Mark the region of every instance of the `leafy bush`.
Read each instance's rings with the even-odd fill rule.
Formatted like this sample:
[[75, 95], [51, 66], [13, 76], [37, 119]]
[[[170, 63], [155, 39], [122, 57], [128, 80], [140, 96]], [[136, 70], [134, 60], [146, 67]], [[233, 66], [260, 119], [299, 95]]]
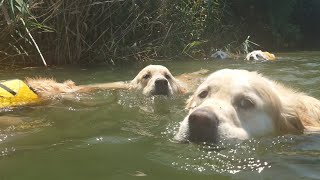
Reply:
[[257, 42], [265, 47], [280, 49], [282, 47], [297, 45], [304, 36], [300, 25], [304, 21], [293, 21], [293, 17], [304, 13], [301, 8], [313, 7], [313, 12], [317, 12], [317, 0], [310, 0], [307, 4], [303, 2], [308, 0], [285, 0], [281, 1], [269, 0], [246, 0], [242, 1], [230, 0], [183, 0], [179, 1], [165, 0], [154, 0], [150, 1], [136, 0], [115, 0], [111, 1], [93, 0], [82, 1], [78, 0], [71, 1], [65, 0], [54, 1], [36, 0], [0, 0], [1, 9], [0, 18], [0, 63], [12, 65], [17, 64], [38, 64], [47, 62], [49, 64], [72, 64], [105, 63], [111, 65], [135, 61], [143, 61], [158, 58], [165, 58], [185, 56], [195, 58], [208, 56], [213, 50], [222, 49], [229, 51], [243, 53], [249, 50], [251, 43], [247, 37], [251, 36], [252, 41]]

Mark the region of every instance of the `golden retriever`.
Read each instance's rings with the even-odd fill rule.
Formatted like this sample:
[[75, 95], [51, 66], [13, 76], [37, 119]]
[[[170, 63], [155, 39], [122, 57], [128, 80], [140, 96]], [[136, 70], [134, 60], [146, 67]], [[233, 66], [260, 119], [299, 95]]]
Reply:
[[138, 74], [130, 83], [130, 89], [135, 90], [141, 90], [143, 94], [147, 96], [156, 95], [171, 95], [175, 94], [184, 93], [185, 91], [185, 87], [177, 80], [173, 76], [167, 68], [161, 65], [149, 65], [141, 70]]
[[266, 51], [262, 52], [264, 51], [259, 50], [255, 50], [247, 54], [245, 59], [248, 60], [253, 60], [251, 59], [256, 60], [276, 60], [276, 59], [275, 55]]
[[[14, 80], [17, 85], [14, 89], [10, 89], [10, 87], [2, 87], [6, 84], [2, 84], [0, 94], [0, 108], [37, 104], [49, 100], [65, 98], [70, 100], [75, 99], [75, 95], [78, 93], [86, 93], [98, 90], [135, 90], [141, 92], [145, 95], [149, 96], [156, 95], [174, 95], [187, 93], [190, 89], [195, 88], [196, 84], [200, 84], [201, 77], [209, 71], [205, 70], [202, 70], [191, 73], [186, 73], [176, 77], [173, 76], [167, 68], [161, 65], [149, 65], [140, 71], [134, 79], [128, 83], [126, 82], [115, 82], [84, 85], [77, 85], [72, 81], [70, 80], [60, 83], [53, 79], [43, 78], [27, 78], [24, 82], [20, 80]], [[21, 123], [21, 119], [9, 116], [0, 116], [0, 126], [3, 125]], [[13, 95], [7, 92], [7, 96], [2, 96], [1, 92], [7, 91], [15, 93]]]
[[175, 137], [178, 141], [205, 142], [216, 142], [223, 139], [245, 139], [273, 134], [285, 134], [289, 133], [296, 134], [302, 133], [306, 130], [319, 130], [320, 124], [320, 101], [314, 98], [288, 88], [257, 73], [244, 70], [223, 69], [213, 73], [199, 86], [195, 92], [187, 102], [187, 109], [189, 109], [189, 113], [181, 123], [180, 128]]
[[202, 70], [191, 73], [186, 73], [176, 77], [173, 76], [169, 70], [165, 67], [161, 65], [148, 65], [138, 73], [138, 75], [130, 82], [129, 86], [130, 86], [129, 90], [134, 90], [141, 91], [144, 95], [148, 96], [157, 95], [169, 95], [184, 94], [188, 92], [191, 87], [192, 89], [192, 84], [196, 84], [196, 82], [190, 82], [195, 81], [200, 77], [208, 72], [207, 70]]
[[[5, 96], [0, 95], [0, 108], [10, 106], [19, 106], [38, 103], [43, 100], [52, 99], [56, 97], [72, 99], [75, 93], [80, 93], [89, 92], [97, 90], [110, 90], [114, 89], [135, 90], [141, 90], [143, 94], [147, 96], [158, 95], [171, 95], [182, 94], [188, 92], [188, 84], [196, 84], [195, 78], [201, 76], [207, 72], [207, 70], [202, 70], [192, 73], [188, 73], [178, 76], [180, 80], [176, 79], [167, 68], [161, 65], [149, 65], [140, 71], [136, 77], [130, 83], [122, 82], [115, 82], [95, 84], [85, 85], [76, 85], [73, 81], [69, 80], [62, 83], [56, 82], [55, 80], [46, 78], [27, 78], [24, 82], [17, 80], [10, 85], [14, 84], [13, 89], [1, 83], [1, 91], [7, 95]], [[23, 89], [19, 88], [24, 84]]]

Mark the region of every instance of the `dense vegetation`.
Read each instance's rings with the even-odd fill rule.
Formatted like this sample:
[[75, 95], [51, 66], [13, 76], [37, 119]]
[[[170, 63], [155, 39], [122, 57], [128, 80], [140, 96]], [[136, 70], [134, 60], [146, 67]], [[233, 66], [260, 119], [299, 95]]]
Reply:
[[[0, 65], [24, 65], [46, 63], [51, 64], [69, 64], [106, 63], [112, 65], [130, 61], [143, 61], [153, 59], [186, 57], [191, 58], [208, 57], [213, 50], [220, 49], [230, 51], [234, 53], [243, 53], [250, 48], [260, 49], [272, 51], [291, 50], [312, 50], [320, 48], [318, 34], [320, 27], [318, 19], [320, 15], [320, 0], [314, 0], [192, 0], [173, 1], [169, 0], [113, 0], [109, 1], [95, 0], [59, 0], [55, 1], [35, 0], [0, 0]], [[251, 41], [255, 42], [261, 46], [257, 47]]]

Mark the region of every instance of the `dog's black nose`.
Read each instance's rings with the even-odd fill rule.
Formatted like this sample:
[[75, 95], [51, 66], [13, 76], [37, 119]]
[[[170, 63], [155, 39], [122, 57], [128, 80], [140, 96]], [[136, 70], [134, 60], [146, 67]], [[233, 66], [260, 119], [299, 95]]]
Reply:
[[193, 142], [216, 142], [218, 137], [218, 133], [217, 131], [219, 123], [219, 121], [215, 113], [206, 108], [202, 108], [196, 110], [189, 115], [189, 130], [190, 134], [189, 135], [189, 140]]
[[169, 90], [168, 81], [165, 79], [157, 79], [155, 82], [155, 95], [168, 95]]
[[156, 87], [168, 87], [168, 81], [165, 79], [157, 79], [155, 82]]

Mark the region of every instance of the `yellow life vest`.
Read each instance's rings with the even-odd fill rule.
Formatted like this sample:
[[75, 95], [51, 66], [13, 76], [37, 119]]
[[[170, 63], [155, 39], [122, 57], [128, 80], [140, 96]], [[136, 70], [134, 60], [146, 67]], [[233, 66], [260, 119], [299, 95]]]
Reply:
[[1, 81], [0, 82], [0, 108], [16, 106], [20, 106], [28, 104], [32, 104], [40, 102], [40, 98], [39, 97], [27, 84], [22, 81], [18, 79], [13, 79], [15, 80]]

